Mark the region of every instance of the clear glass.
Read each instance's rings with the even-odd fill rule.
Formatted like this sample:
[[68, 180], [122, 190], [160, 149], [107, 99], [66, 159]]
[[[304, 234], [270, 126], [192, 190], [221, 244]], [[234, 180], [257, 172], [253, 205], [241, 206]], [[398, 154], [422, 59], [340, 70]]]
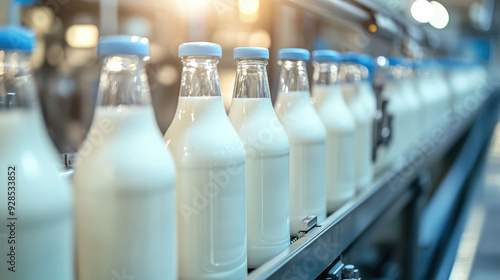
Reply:
[[279, 84], [279, 88], [280, 92], [303, 91], [309, 91], [309, 86], [306, 65], [306, 61], [300, 60], [281, 60], [277, 63], [281, 66], [281, 70]]
[[404, 67], [400, 65], [395, 65], [393, 66], [389, 66], [386, 72], [386, 81], [392, 81], [399, 80], [403, 78], [405, 74], [405, 67]]
[[266, 66], [268, 63], [267, 59], [237, 59], [237, 70], [234, 91], [233, 98], [270, 98], [270, 93], [269, 84], [267, 75]]
[[207, 96], [221, 96], [217, 65], [219, 61], [219, 58], [211, 56], [187, 56], [181, 58], [183, 66], [181, 79], [180, 96], [182, 97]]
[[31, 64], [28, 55], [24, 53], [11, 51], [13, 52], [0, 51], [0, 110], [23, 108], [30, 108], [37, 104], [36, 86], [31, 73]]
[[150, 91], [145, 70], [145, 58], [140, 56], [132, 55], [118, 55], [106, 57], [103, 64], [98, 92], [97, 106], [117, 107], [118, 106], [147, 106], [151, 105]]
[[314, 69], [313, 76], [313, 84], [318, 85], [328, 85], [332, 84], [337, 83], [338, 79], [338, 64], [334, 62], [320, 62], [314, 61], [313, 64]]
[[[363, 76], [363, 72], [361, 68], [362, 68], [359, 64], [349, 63], [344, 63], [340, 65], [339, 70], [338, 78], [340, 83], [354, 83], [362, 80]], [[366, 79], [368, 76], [368, 72], [366, 68]]]

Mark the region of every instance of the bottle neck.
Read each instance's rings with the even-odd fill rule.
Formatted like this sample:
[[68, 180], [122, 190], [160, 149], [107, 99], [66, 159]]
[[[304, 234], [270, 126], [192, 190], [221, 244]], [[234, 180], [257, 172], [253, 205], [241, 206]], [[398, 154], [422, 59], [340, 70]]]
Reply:
[[268, 63], [266, 59], [241, 59], [237, 61], [237, 70], [233, 98], [270, 98], [270, 92], [266, 68], [267, 63]]
[[180, 97], [198, 97], [221, 96], [217, 65], [219, 61], [218, 57], [208, 56], [188, 56], [182, 58], [183, 69], [182, 70], [180, 93]]
[[306, 62], [301, 60], [283, 60], [278, 62], [281, 66], [281, 72], [280, 77], [279, 88], [281, 92], [302, 91], [309, 91], [309, 86], [306, 66]]
[[391, 66], [387, 69], [386, 76], [386, 81], [393, 82], [400, 82], [404, 75], [404, 68], [398, 65], [395, 66]]
[[31, 71], [31, 65], [28, 54], [12, 51], [0, 51], [0, 110], [23, 108], [31, 108], [37, 105], [36, 86]]
[[334, 84], [338, 82], [338, 66], [336, 63], [332, 62], [313, 62], [314, 71], [313, 76], [313, 84], [316, 85], [327, 85]]
[[362, 73], [360, 65], [351, 63], [343, 63], [339, 68], [339, 81], [342, 83], [356, 83], [362, 80]]
[[118, 106], [150, 106], [151, 102], [150, 91], [146, 75], [144, 58], [136, 55], [121, 55], [119, 56], [110, 56], [105, 58], [102, 69], [101, 74], [98, 92], [97, 106], [117, 107]]

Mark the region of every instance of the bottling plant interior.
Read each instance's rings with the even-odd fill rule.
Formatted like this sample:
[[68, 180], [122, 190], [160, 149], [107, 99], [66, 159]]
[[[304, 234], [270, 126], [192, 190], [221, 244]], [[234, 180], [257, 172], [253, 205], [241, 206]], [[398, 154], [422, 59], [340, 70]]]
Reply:
[[0, 0], [0, 239], [0, 280], [236, 280], [240, 279], [401, 280], [493, 280], [500, 279], [500, 129], [499, 122], [500, 90], [500, 1], [489, 0], [119, 0]]

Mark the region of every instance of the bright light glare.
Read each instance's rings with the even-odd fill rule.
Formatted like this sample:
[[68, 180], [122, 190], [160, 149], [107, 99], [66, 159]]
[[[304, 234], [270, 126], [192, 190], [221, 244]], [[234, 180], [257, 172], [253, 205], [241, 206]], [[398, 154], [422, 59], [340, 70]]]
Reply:
[[96, 47], [98, 43], [98, 39], [99, 33], [98, 28], [94, 25], [71, 25], [67, 30], [65, 34], [66, 40], [70, 47], [77, 48], [89, 48]]
[[448, 12], [444, 6], [440, 3], [436, 1], [431, 1], [430, 4], [432, 5], [433, 9], [433, 15], [431, 20], [429, 21], [430, 25], [438, 29], [442, 29], [447, 26], [447, 25], [449, 21], [449, 16]]
[[386, 66], [388, 63], [387, 59], [385, 57], [381, 56], [380, 55], [377, 59], [377, 65], [381, 67]]
[[263, 30], [258, 30], [250, 34], [248, 41], [248, 45], [252, 47], [258, 47], [269, 48], [271, 44], [271, 39], [270, 35], [267, 31]]
[[185, 14], [189, 14], [193, 13], [194, 14], [198, 12], [204, 11], [208, 5], [209, 2], [212, 2], [209, 0], [176, 0], [177, 5], [180, 11]]
[[238, 6], [240, 13], [241, 13], [245, 15], [253, 15], [257, 13], [258, 13], [259, 7], [260, 5], [259, 0], [238, 0]]
[[433, 15], [433, 7], [431, 3], [426, 0], [417, 0], [412, 4], [411, 9], [411, 14], [415, 20], [422, 23], [426, 23], [430, 21], [432, 19]]

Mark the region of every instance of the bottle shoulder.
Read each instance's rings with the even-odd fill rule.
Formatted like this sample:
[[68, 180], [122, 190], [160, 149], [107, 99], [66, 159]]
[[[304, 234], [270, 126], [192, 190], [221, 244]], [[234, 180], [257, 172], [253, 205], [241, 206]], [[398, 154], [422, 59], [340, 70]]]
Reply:
[[239, 163], [244, 163], [245, 159], [245, 150], [239, 136], [233, 127], [226, 114], [221, 99], [219, 104], [209, 104], [215, 102], [197, 102], [196, 106], [188, 106], [189, 104], [179, 104], [177, 110], [176, 116], [165, 134], [164, 139], [175, 160], [178, 168], [181, 167], [186, 168], [190, 167], [195, 168], [202, 167], [208, 164], [221, 164], [228, 161], [235, 161]]
[[279, 100], [279, 96], [275, 107], [276, 113], [286, 132], [290, 143], [297, 142], [324, 142], [326, 138], [326, 130], [318, 113], [310, 101], [309, 96], [300, 100], [291, 100], [290, 102], [285, 99]]
[[79, 150], [75, 166], [74, 182], [77, 189], [96, 189], [104, 187], [108, 190], [116, 186], [126, 189], [162, 188], [162, 184], [168, 186], [175, 176], [175, 166], [172, 156], [165, 145], [158, 127], [151, 112], [144, 113], [134, 112], [138, 115], [131, 114], [127, 115], [114, 114], [108, 115], [95, 115], [91, 128]]

